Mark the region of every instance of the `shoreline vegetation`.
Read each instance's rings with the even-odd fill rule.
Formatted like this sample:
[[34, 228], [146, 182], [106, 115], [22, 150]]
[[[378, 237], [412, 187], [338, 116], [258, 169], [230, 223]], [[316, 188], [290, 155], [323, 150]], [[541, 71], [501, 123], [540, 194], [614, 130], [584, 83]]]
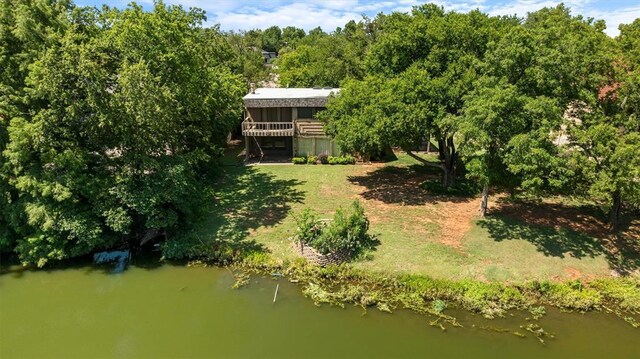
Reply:
[[[581, 312], [600, 311], [616, 315], [635, 328], [640, 328], [640, 279], [633, 277], [605, 278], [566, 281], [534, 280], [517, 283], [485, 282], [473, 279], [458, 280], [436, 279], [425, 275], [409, 274], [396, 275], [354, 268], [348, 264], [320, 266], [308, 262], [300, 258], [293, 261], [278, 262], [265, 253], [253, 253], [228, 265], [236, 279], [235, 289], [249, 284], [250, 275], [271, 276], [282, 276], [299, 285], [303, 295], [319, 306], [325, 304], [342, 307], [349, 304], [362, 307], [365, 311], [369, 308], [375, 308], [383, 312], [392, 313], [397, 310], [407, 309], [423, 315], [435, 316], [439, 319], [431, 323], [444, 329], [442, 322], [455, 326], [460, 326], [456, 318], [446, 314], [446, 309], [462, 309], [481, 315], [487, 320], [506, 316], [510, 311], [522, 311], [530, 313], [527, 320], [535, 321], [545, 315], [547, 306], [570, 312]], [[213, 263], [194, 261], [189, 265], [221, 265]], [[536, 334], [540, 340], [546, 334], [542, 331]]]

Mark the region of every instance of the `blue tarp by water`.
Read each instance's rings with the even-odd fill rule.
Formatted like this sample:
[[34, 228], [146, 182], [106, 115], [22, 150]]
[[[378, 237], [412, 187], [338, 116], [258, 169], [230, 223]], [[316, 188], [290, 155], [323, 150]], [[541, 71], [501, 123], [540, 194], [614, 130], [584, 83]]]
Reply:
[[116, 262], [116, 266], [114, 269], [114, 273], [123, 272], [130, 258], [130, 253], [127, 249], [127, 251], [108, 251], [96, 253], [94, 255], [94, 263], [99, 264], [112, 262]]

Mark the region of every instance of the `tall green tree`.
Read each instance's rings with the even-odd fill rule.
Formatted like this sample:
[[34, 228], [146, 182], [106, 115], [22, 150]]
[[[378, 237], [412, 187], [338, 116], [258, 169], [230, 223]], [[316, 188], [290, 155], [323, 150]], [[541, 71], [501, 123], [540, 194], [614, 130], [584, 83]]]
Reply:
[[282, 40], [283, 44], [287, 49], [291, 50], [296, 48], [299, 41], [307, 35], [303, 29], [292, 26], [287, 26], [282, 29]]
[[25, 221], [20, 225], [16, 251], [23, 262], [44, 265], [49, 261], [69, 258], [121, 243], [137, 244], [150, 229], [164, 233], [169, 241], [179, 240], [180, 231], [197, 213], [208, 178], [214, 174], [216, 158], [220, 157], [227, 133], [238, 120], [244, 86], [240, 78], [233, 74], [201, 28], [205, 13], [196, 9], [186, 11], [177, 6], [167, 6], [160, 2], [148, 13], [135, 4], [122, 11], [108, 8], [98, 11], [90, 9], [74, 9], [71, 13], [82, 13], [67, 31], [56, 33], [54, 40], [31, 66], [25, 80], [25, 104], [31, 110], [9, 118], [7, 147], [4, 152], [9, 172], [9, 183], [19, 194], [16, 205], [23, 211]]
[[620, 33], [616, 40], [625, 58], [625, 64], [635, 69], [640, 65], [640, 18], [635, 20], [630, 24], [621, 24], [619, 27]]
[[282, 46], [282, 30], [277, 26], [272, 26], [264, 30], [262, 34], [263, 38], [263, 45], [262, 49], [266, 51], [273, 52], [278, 52]]
[[[529, 14], [522, 26], [513, 28], [491, 48], [486, 57], [488, 72], [505, 80], [516, 87], [519, 93], [530, 98], [548, 98], [556, 104], [556, 110], [546, 115], [546, 119], [530, 131], [513, 135], [502, 158], [510, 172], [518, 176], [522, 189], [531, 193], [572, 194], [586, 196], [596, 200], [611, 211], [612, 228], [616, 229], [622, 193], [628, 194], [629, 179], [625, 174], [634, 173], [622, 164], [615, 166], [613, 160], [623, 152], [627, 154], [635, 140], [626, 133], [634, 132], [637, 125], [624, 119], [620, 97], [610, 98], [600, 96], [604, 89], [618, 86], [621, 81], [614, 68], [619, 58], [612, 40], [603, 31], [605, 27], [603, 22], [572, 15], [567, 7], [561, 5]], [[624, 163], [633, 165], [633, 160]], [[525, 107], [519, 112], [526, 113]]]
[[[20, 211], [16, 203], [18, 196], [17, 191], [9, 185], [9, 181], [11, 176], [6, 159], [3, 154], [9, 140], [7, 129], [11, 118], [29, 112], [30, 108], [26, 99], [27, 95], [24, 90], [29, 67], [51, 43], [55, 41], [56, 34], [63, 32], [70, 26], [69, 15], [73, 6], [67, 1], [60, 1], [2, 0], [0, 4], [0, 214], [0, 251], [11, 250], [19, 236], [17, 223], [21, 221]], [[76, 23], [82, 20], [76, 16]]]
[[[474, 91], [467, 95], [460, 124], [460, 151], [465, 163], [466, 176], [474, 180], [483, 187], [480, 211], [483, 217], [487, 211], [489, 187], [511, 190], [520, 185], [520, 178], [509, 171], [506, 159], [511, 155], [512, 140], [521, 135], [545, 139], [555, 124], [561, 120], [561, 112], [554, 100], [544, 96], [530, 97], [521, 93], [516, 86], [506, 83], [505, 79], [499, 80], [495, 78], [485, 77], [476, 81]], [[558, 159], [551, 159], [547, 162], [548, 166], [557, 168]]]
[[344, 81], [348, 79], [361, 79], [365, 75], [363, 59], [373, 36], [368, 31], [368, 19], [359, 22], [351, 21], [344, 28], [331, 34], [326, 34], [320, 30], [310, 31], [309, 35], [297, 41], [295, 49], [289, 49], [280, 55], [277, 63], [280, 77], [280, 84], [285, 87], [338, 87]]
[[[454, 183], [456, 164], [459, 160], [456, 139], [465, 96], [471, 91], [488, 43], [497, 39], [501, 28], [511, 23], [498, 18], [491, 18], [477, 10], [466, 14], [447, 12], [434, 4], [415, 7], [411, 14], [396, 13], [380, 17], [375, 40], [369, 48], [365, 62], [368, 70], [388, 85], [383, 85], [393, 96], [398, 114], [390, 125], [387, 121], [389, 115], [386, 108], [376, 108], [376, 102], [385, 107], [387, 102], [378, 98], [370, 105], [368, 99], [364, 99], [370, 107], [368, 122], [374, 121], [382, 125], [368, 126], [356, 122], [365, 116], [352, 116], [352, 121], [339, 112], [344, 108], [342, 102], [352, 103], [354, 99], [348, 98], [350, 93], [366, 93], [371, 81], [354, 82], [350, 87], [361, 88], [352, 92], [344, 93], [329, 102], [328, 108], [323, 117], [340, 145], [345, 146], [340, 139], [354, 137], [348, 132], [359, 131], [365, 126], [378, 131], [374, 137], [380, 141], [376, 147], [400, 146], [409, 151], [424, 139], [431, 137], [437, 140], [440, 153], [439, 162], [429, 162], [418, 156], [413, 156], [426, 165], [442, 169], [443, 185], [448, 186]], [[338, 121], [342, 124], [335, 126], [330, 123]], [[357, 152], [367, 152], [364, 147]]]
[[[253, 43], [253, 38], [249, 36], [247, 32], [242, 31], [236, 32], [231, 31], [223, 34], [224, 37], [229, 45], [234, 56], [232, 58], [233, 62], [231, 68], [234, 73], [242, 74], [247, 84], [252, 83], [257, 83], [266, 80], [269, 75], [268, 69], [265, 65], [265, 61], [260, 48]], [[210, 32], [210, 29], [205, 30]]]

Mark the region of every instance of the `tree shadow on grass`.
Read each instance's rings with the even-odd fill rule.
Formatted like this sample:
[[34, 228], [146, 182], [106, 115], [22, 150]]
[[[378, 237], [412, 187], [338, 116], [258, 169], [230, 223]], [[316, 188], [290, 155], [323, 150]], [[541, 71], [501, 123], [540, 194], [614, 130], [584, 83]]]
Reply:
[[501, 214], [493, 214], [480, 221], [479, 225], [488, 230], [490, 237], [499, 242], [507, 240], [525, 240], [533, 244], [538, 250], [547, 256], [562, 258], [569, 256], [579, 259], [586, 258], [594, 258], [600, 256], [605, 256], [610, 268], [621, 274], [627, 274], [640, 268], [640, 257], [637, 244], [617, 242], [610, 238], [600, 238], [567, 228], [532, 225], [512, 219]]
[[199, 231], [201, 238], [206, 245], [211, 245], [215, 250], [232, 251], [234, 255], [253, 252], [263, 252], [267, 249], [261, 244], [250, 238], [250, 234], [253, 230], [263, 227], [272, 227], [282, 222], [288, 215], [293, 203], [302, 203], [306, 193], [298, 188], [305, 182], [294, 179], [282, 179], [272, 174], [267, 173], [254, 166], [232, 165], [225, 167], [225, 173], [216, 184], [210, 209]]
[[595, 257], [604, 253], [604, 247], [596, 238], [579, 232], [563, 228], [555, 228], [529, 225], [500, 215], [491, 215], [479, 222], [480, 226], [487, 229], [490, 235], [495, 241], [500, 242], [506, 240], [525, 240], [535, 245], [538, 250], [548, 256], [563, 258], [567, 255], [580, 259], [586, 257]]
[[468, 202], [473, 197], [467, 193], [453, 191], [451, 192], [442, 191], [438, 184], [440, 180], [440, 172], [436, 169], [420, 165], [412, 165], [410, 166], [385, 166], [363, 175], [348, 177], [348, 181], [353, 184], [365, 187], [365, 191], [360, 194], [365, 199], [375, 200], [390, 204], [419, 205], [438, 202]]

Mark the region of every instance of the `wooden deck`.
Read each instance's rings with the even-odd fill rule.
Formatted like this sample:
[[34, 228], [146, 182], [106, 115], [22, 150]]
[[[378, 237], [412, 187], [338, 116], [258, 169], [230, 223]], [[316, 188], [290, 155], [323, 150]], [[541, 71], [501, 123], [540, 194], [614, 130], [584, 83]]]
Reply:
[[244, 136], [293, 136], [296, 134], [301, 137], [326, 137], [323, 128], [323, 123], [317, 120], [308, 120], [304, 119], [293, 122], [262, 122], [244, 121], [242, 124], [242, 132]]
[[244, 121], [242, 124], [242, 134], [245, 136], [294, 136], [294, 127], [293, 122], [260, 122]]

